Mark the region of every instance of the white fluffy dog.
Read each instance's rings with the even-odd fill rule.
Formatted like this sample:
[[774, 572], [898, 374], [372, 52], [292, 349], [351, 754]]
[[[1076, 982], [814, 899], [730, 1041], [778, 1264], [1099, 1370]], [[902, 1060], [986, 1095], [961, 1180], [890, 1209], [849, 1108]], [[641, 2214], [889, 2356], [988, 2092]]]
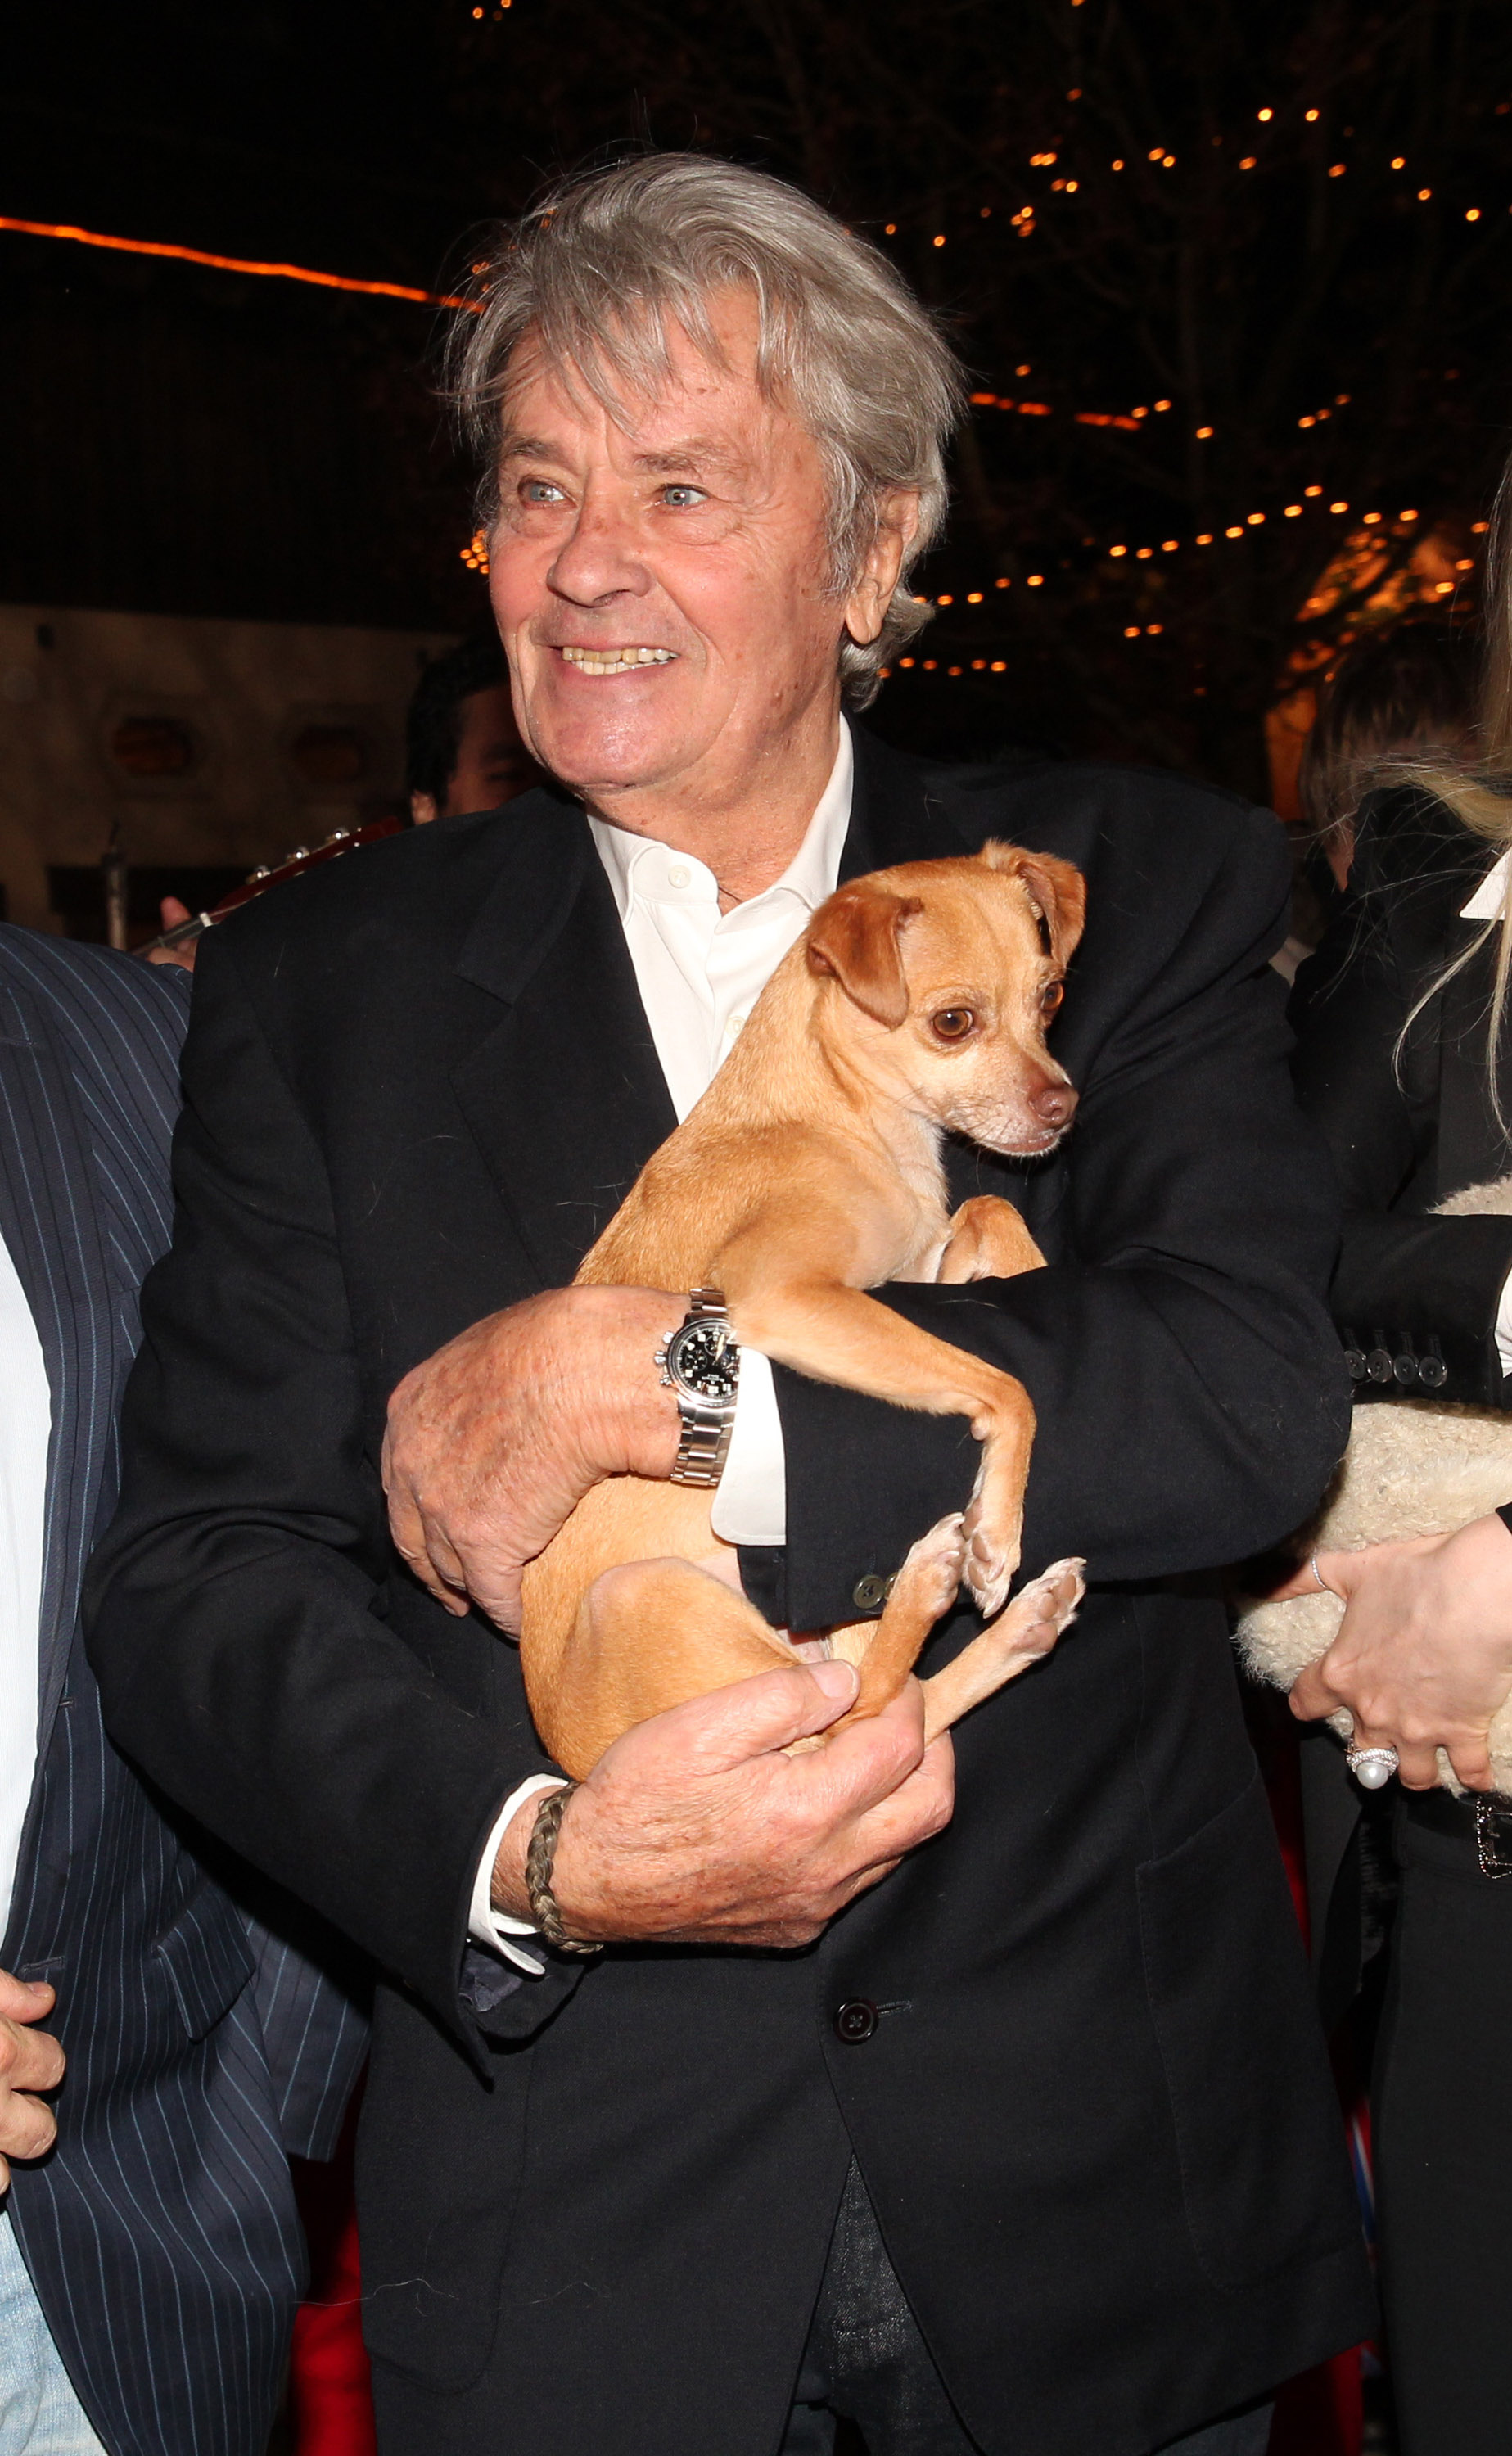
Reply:
[[[1299, 1538], [1306, 1550], [1338, 1549], [1451, 1531], [1512, 1500], [1512, 1413], [1419, 1399], [1368, 1403], [1356, 1409], [1349, 1445], [1318, 1514]], [[1325, 1652], [1339, 1628], [1344, 1606], [1331, 1593], [1317, 1592], [1285, 1602], [1244, 1602], [1236, 1638], [1245, 1666], [1259, 1679], [1288, 1691], [1302, 1670]], [[1466, 1189], [1438, 1207], [1444, 1215], [1512, 1214], [1512, 1177]], [[1490, 1724], [1489, 1745], [1497, 1788], [1512, 1791], [1512, 1702], [1509, 1697]], [[1442, 1750], [1439, 1751], [1439, 1782], [1453, 1791], [1461, 1790]], [[1342, 1709], [1329, 1723], [1346, 1740], [1351, 1734], [1351, 1717]]]

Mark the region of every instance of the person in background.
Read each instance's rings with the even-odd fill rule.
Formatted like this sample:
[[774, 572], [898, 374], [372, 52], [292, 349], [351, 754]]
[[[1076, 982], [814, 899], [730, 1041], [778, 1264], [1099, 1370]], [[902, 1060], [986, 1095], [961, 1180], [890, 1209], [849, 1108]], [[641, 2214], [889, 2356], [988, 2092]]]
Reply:
[[1316, 950], [1336, 915], [1348, 882], [1357, 810], [1392, 762], [1416, 751], [1458, 761], [1469, 755], [1478, 681], [1478, 659], [1469, 627], [1420, 617], [1356, 642], [1337, 657], [1319, 681], [1315, 719], [1304, 745], [1297, 784], [1302, 823], [1288, 829], [1297, 860], [1291, 932], [1272, 962], [1290, 987], [1301, 963]]
[[289, 1903], [251, 1915], [250, 1875], [167, 1810], [109, 1743], [78, 1627], [78, 1601], [92, 1537], [112, 1509], [116, 1480], [115, 1411], [138, 1333], [136, 1287], [168, 1240], [172, 1206], [167, 1165], [189, 986], [126, 956], [0, 925], [0, 2456], [264, 2456], [303, 2266], [287, 2153], [328, 2155], [365, 2042], [365, 2022], [346, 1993], [290, 1946], [291, 1924], [314, 1926]]
[[409, 706], [406, 722], [406, 783], [411, 817], [416, 825], [496, 808], [540, 781], [540, 770], [522, 744], [513, 710], [507, 664], [497, 633], [492, 627], [470, 637], [425, 666]]
[[1419, 618], [1356, 642], [1328, 670], [1303, 750], [1297, 782], [1298, 799], [1310, 837], [1340, 892], [1348, 884], [1358, 812], [1366, 797], [1403, 758], [1420, 757], [1462, 764], [1473, 756], [1480, 678], [1479, 642], [1467, 625]]
[[[1502, 1512], [1441, 1538], [1318, 1555], [1318, 1573], [1348, 1605], [1336, 1643], [1292, 1692], [1298, 1717], [1350, 1709], [1357, 1746], [1396, 1750], [1400, 1780], [1364, 1811], [1333, 1737], [1320, 1729], [1303, 1740], [1310, 1880], [1327, 2015], [1341, 2012], [1380, 1933], [1372, 1840], [1385, 1838], [1399, 1885], [1373, 2078], [1379, 2243], [1390, 2364], [1403, 2456], [1505, 2456], [1512, 2410], [1512, 2313], [1503, 2228], [1512, 2166], [1512, 1805], [1487, 1796], [1486, 1725], [1512, 1686], [1512, 1537]], [[1359, 1381], [1359, 1398], [1420, 1396], [1498, 1408], [1512, 1403], [1512, 1217], [1432, 1215], [1445, 1197], [1512, 1173], [1512, 1049], [1502, 1027], [1509, 947], [1506, 885], [1512, 832], [1512, 581], [1504, 480], [1488, 563], [1485, 666], [1477, 730], [1460, 694], [1469, 648], [1420, 626], [1379, 646], [1379, 707], [1417, 690], [1414, 754], [1352, 814], [1349, 788], [1320, 807], [1336, 875], [1347, 870], [1349, 894], [1316, 956], [1299, 971], [1293, 1003], [1299, 1097], [1324, 1135], [1344, 1192], [1347, 1221], [1331, 1302], [1358, 1375], [1379, 1354], [1392, 1378]], [[1318, 774], [1383, 768], [1375, 746], [1352, 747], [1348, 712], [1326, 709]], [[1444, 1748], [1470, 1798], [1436, 1789], [1436, 1749]]]
[[[496, 807], [519, 795], [541, 778], [539, 769], [522, 746], [513, 713], [507, 666], [497, 633], [491, 629], [472, 636], [426, 665], [406, 713], [406, 791], [411, 821], [415, 825]], [[147, 960], [194, 972], [198, 941], [191, 938], [178, 947], [152, 951]], [[161, 925], [166, 931], [191, 920], [191, 910], [180, 898], [166, 896], [160, 902]]]

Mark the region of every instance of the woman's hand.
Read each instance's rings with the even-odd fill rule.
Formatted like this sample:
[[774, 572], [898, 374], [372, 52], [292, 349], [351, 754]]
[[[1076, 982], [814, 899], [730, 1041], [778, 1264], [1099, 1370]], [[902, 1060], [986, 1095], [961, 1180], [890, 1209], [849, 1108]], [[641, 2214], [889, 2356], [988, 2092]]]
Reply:
[[[1345, 1617], [1329, 1650], [1299, 1676], [1291, 1693], [1292, 1711], [1301, 1720], [1320, 1719], [1345, 1707], [1354, 1720], [1354, 1747], [1397, 1749], [1403, 1786], [1425, 1791], [1437, 1780], [1436, 1750], [1443, 1748], [1460, 1782], [1472, 1791], [1494, 1787], [1486, 1738], [1489, 1723], [1512, 1690], [1512, 1531], [1495, 1515], [1445, 1535], [1317, 1555], [1321, 1581], [1346, 1602]], [[1312, 1591], [1312, 1571], [1304, 1569], [1282, 1593]]]

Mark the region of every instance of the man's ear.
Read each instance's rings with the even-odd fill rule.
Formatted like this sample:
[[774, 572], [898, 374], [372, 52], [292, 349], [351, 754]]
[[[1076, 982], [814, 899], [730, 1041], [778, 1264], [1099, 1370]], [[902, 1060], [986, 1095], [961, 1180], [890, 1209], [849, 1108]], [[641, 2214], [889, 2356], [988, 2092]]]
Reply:
[[868, 645], [879, 637], [901, 573], [903, 562], [919, 525], [920, 497], [915, 489], [897, 489], [889, 494], [877, 507], [876, 525], [861, 567], [847, 597], [843, 619], [848, 635], [860, 645]]
[[1032, 852], [997, 840], [989, 840], [981, 849], [980, 858], [992, 870], [1020, 876], [1048, 942], [1047, 949], [1057, 964], [1065, 965], [1082, 936], [1085, 922], [1086, 890], [1083, 874], [1071, 863], [1047, 853]]
[[890, 1030], [902, 1025], [909, 1011], [908, 986], [899, 945], [902, 931], [911, 917], [923, 909], [920, 898], [900, 896], [866, 878], [845, 885], [819, 909], [807, 932], [807, 962], [811, 974], [831, 976], [863, 1012]]

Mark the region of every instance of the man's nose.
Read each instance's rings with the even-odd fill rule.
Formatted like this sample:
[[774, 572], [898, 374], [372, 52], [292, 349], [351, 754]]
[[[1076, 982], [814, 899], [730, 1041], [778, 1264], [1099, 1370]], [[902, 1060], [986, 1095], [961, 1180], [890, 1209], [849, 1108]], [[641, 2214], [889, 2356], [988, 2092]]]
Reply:
[[643, 594], [650, 587], [650, 576], [637, 549], [631, 527], [611, 504], [584, 502], [569, 537], [564, 540], [550, 567], [549, 583], [556, 592], [581, 605], [596, 605], [620, 593]]
[[1067, 1124], [1073, 1115], [1077, 1104], [1077, 1093], [1069, 1082], [1043, 1078], [1040, 1084], [1029, 1094], [1029, 1105], [1035, 1115], [1046, 1125], [1057, 1129]]

